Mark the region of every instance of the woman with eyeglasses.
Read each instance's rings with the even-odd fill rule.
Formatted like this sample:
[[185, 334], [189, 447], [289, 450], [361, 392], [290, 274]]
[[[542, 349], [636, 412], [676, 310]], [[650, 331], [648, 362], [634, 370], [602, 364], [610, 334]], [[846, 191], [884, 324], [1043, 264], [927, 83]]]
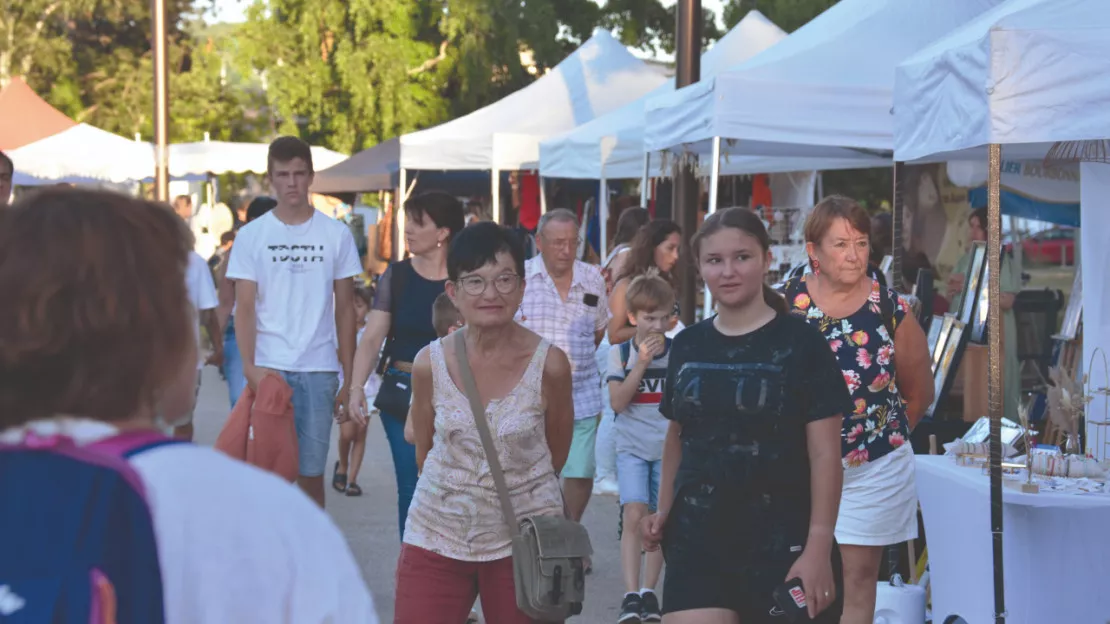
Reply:
[[[434, 300], [443, 292], [447, 276], [447, 248], [453, 237], [464, 229], [464, 211], [461, 202], [450, 194], [438, 191], [416, 194], [405, 202], [405, 241], [411, 257], [390, 265], [379, 281], [363, 335], [358, 344], [353, 366], [349, 412], [353, 422], [364, 426], [369, 416], [367, 398], [363, 389], [369, 375], [377, 369], [383, 380], [373, 404], [379, 410], [393, 459], [398, 491], [398, 529], [403, 533], [410, 503], [417, 483], [415, 448], [404, 439], [404, 429], [410, 403], [411, 375], [416, 354], [436, 338], [432, 315]], [[338, 471], [339, 462], [335, 463], [332, 485], [338, 491], [346, 491], [348, 476]]]
[[396, 623], [462, 622], [479, 594], [486, 621], [501, 624], [524, 624], [532, 621], [516, 607], [510, 527], [506, 524], [475, 419], [460, 374], [456, 341], [461, 333], [465, 352], [506, 482], [516, 517], [564, 514], [558, 475], [568, 455], [574, 421], [570, 362], [564, 353], [513, 319], [524, 297], [524, 251], [518, 236], [493, 222], [480, 222], [461, 231], [449, 247], [446, 291], [467, 324], [461, 329], [424, 347], [414, 359], [412, 421], [420, 477], [409, 513], [398, 564], [395, 618]]

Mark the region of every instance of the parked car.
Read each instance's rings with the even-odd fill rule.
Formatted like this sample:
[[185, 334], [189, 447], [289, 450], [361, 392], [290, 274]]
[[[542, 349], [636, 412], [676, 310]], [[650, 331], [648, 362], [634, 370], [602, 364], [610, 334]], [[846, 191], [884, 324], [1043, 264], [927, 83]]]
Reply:
[[[1037, 263], [1062, 264], [1062, 260], [1066, 257], [1066, 264], [1075, 264], [1075, 241], [1077, 229], [1068, 227], [1054, 227], [1038, 233], [1022, 241], [1022, 251], [1024, 258], [1028, 261]], [[1007, 251], [1012, 250], [1012, 244], [1006, 244]]]

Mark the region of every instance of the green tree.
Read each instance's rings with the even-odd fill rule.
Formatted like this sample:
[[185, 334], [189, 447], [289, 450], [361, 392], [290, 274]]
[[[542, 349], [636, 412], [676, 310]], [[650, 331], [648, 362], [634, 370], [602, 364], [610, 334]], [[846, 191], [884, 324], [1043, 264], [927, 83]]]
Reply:
[[724, 21], [729, 29], [737, 23], [751, 10], [758, 10], [781, 28], [787, 32], [793, 32], [836, 3], [839, 0], [731, 0], [724, 8]]
[[64, 67], [72, 52], [72, 46], [67, 38], [58, 36], [59, 27], [64, 25], [69, 16], [88, 10], [94, 6], [93, 0], [0, 0], [0, 88], [6, 87], [14, 75], [28, 77], [40, 72], [57, 72]]
[[[151, 19], [149, 2], [143, 0], [3, 0], [7, 6], [0, 13], [0, 84], [14, 75], [23, 75], [30, 85], [56, 107], [77, 120], [129, 137], [137, 133], [149, 138], [152, 134], [153, 98], [153, 75], [150, 45]], [[190, 0], [167, 0], [171, 111], [170, 138], [174, 141], [200, 140], [207, 130], [214, 138], [247, 139], [259, 135], [249, 120], [253, 93], [227, 85], [222, 52], [212, 46], [210, 41], [199, 41], [189, 32], [202, 5]]]

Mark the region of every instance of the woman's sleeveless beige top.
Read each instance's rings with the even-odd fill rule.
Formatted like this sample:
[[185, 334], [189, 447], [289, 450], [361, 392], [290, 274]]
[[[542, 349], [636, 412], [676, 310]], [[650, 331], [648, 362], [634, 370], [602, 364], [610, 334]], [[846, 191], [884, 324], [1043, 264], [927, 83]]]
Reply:
[[[496, 489], [467, 398], [450, 377], [444, 357], [443, 338], [430, 344], [433, 381], [434, 429], [433, 445], [426, 459], [409, 512], [403, 542], [450, 558], [465, 561], [491, 561], [511, 556], [511, 536], [502, 514]], [[542, 375], [550, 343], [542, 340], [517, 386], [504, 398], [491, 401], [486, 407], [486, 416], [504, 474], [513, 507], [518, 519], [530, 516], [563, 514], [561, 489], [554, 471], [545, 432], [545, 418], [542, 394]]]

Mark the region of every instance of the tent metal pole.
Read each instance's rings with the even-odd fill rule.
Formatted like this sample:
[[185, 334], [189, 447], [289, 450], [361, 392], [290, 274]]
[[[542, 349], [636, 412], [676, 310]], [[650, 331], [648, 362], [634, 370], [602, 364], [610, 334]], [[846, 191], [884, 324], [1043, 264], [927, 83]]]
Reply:
[[599, 202], [598, 211], [600, 248], [598, 252], [603, 263], [607, 255], [608, 247], [607, 236], [608, 238], [607, 225], [610, 211], [609, 207], [608, 192], [608, 187], [604, 172], [602, 172], [602, 176], [599, 182]]
[[650, 183], [650, 174], [651, 152], [645, 152], [644, 157], [644, 163], [640, 189], [640, 207], [646, 209], [648, 206], [651, 192]]
[[[709, 185], [708, 208], [708, 214], [716, 213], [719, 193], [720, 163], [720, 149], [721, 141], [720, 137], [713, 137], [712, 142], [711, 167]], [[707, 319], [712, 315], [713, 305], [712, 296], [707, 286], [705, 285], [703, 295], [703, 313], [702, 318]]]
[[906, 287], [904, 284], [902, 267], [904, 262], [905, 248], [903, 242], [903, 219], [905, 207], [904, 196], [905, 168], [904, 162], [896, 161], [893, 165], [892, 214], [892, 263], [891, 270], [892, 282], [889, 286], [897, 292], [904, 292]]
[[541, 215], [547, 213], [547, 205], [546, 196], [545, 179], [541, 174], [538, 178], [539, 184], [539, 199], [540, 205]]
[[492, 218], [495, 223], [501, 224], [500, 187], [499, 181], [500, 179], [500, 170], [494, 167], [491, 171], [491, 202]]
[[395, 260], [399, 261], [404, 259], [406, 252], [404, 235], [405, 219], [404, 204], [407, 198], [407, 178], [405, 168], [399, 169], [399, 183], [397, 192], [395, 196], [396, 200], [393, 209], [395, 210], [396, 236], [395, 235], [397, 255]]
[[1003, 559], [1003, 504], [1001, 467], [1002, 455], [1001, 432], [1001, 421], [1003, 413], [1003, 401], [1002, 318], [1000, 303], [1001, 239], [1000, 186], [1001, 144], [990, 144], [988, 155], [988, 210], [987, 247], [988, 271], [988, 328], [989, 336], [988, 355], [989, 365], [988, 388], [988, 411], [990, 419], [989, 449], [990, 459], [990, 513], [994, 574], [994, 620], [996, 624], [1004, 624], [1006, 619]]

